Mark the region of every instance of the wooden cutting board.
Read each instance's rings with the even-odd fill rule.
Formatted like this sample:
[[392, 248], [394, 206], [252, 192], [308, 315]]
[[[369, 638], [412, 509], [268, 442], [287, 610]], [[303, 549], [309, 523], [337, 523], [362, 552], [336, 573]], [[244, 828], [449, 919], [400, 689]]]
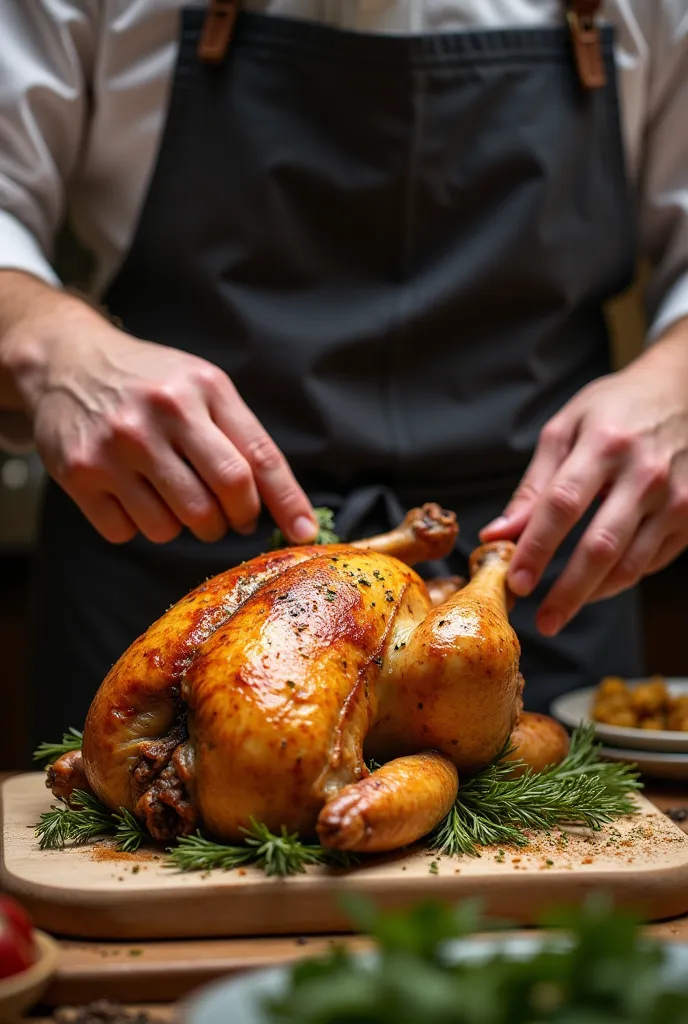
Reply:
[[268, 878], [255, 867], [228, 872], [181, 874], [164, 867], [164, 853], [153, 848], [133, 855], [119, 854], [106, 844], [55, 851], [40, 851], [32, 827], [51, 803], [42, 772], [10, 778], [2, 786], [2, 842], [0, 878], [3, 889], [21, 899], [32, 913], [37, 926], [61, 935], [106, 939], [144, 939], [325, 933], [349, 930], [346, 916], [338, 904], [338, 894], [354, 890], [369, 896], [388, 909], [427, 898], [453, 902], [470, 896], [483, 899], [486, 912], [524, 925], [533, 923], [549, 904], [578, 903], [588, 892], [604, 889], [612, 893], [619, 904], [637, 909], [647, 921], [677, 916], [688, 911], [688, 837], [643, 797], [638, 799], [639, 815], [621, 820], [598, 834], [579, 829], [535, 835], [531, 846], [522, 850], [485, 848], [480, 858], [445, 859], [419, 849], [392, 857], [377, 858], [345, 873], [318, 867], [288, 879]]

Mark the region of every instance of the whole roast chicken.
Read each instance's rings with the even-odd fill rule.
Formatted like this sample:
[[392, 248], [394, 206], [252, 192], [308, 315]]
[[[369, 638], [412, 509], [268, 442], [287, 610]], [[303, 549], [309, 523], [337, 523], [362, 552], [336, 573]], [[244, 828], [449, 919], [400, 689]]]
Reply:
[[[453, 578], [424, 582], [410, 566], [449, 554], [458, 532], [456, 517], [433, 503], [411, 511], [401, 526], [390, 533], [354, 543], [290, 547], [257, 557], [205, 582], [171, 608], [127, 650], [105, 678], [92, 703], [84, 729], [82, 751], [65, 755], [50, 769], [49, 782], [55, 795], [68, 798], [73, 789], [88, 787], [113, 811], [124, 807], [144, 821], [153, 837], [162, 841], [200, 829], [222, 841], [240, 841], [252, 818], [277, 831], [284, 826], [305, 836], [316, 832], [325, 847], [364, 852], [392, 850], [419, 840], [441, 821], [456, 799], [459, 780], [491, 762], [512, 736], [514, 754], [538, 769], [563, 759], [568, 743], [565, 731], [549, 718], [522, 714], [519, 642], [508, 620], [507, 568], [514, 546], [508, 542], [491, 543], [472, 552], [469, 583]], [[383, 765], [372, 775], [365, 764], [371, 756]]]

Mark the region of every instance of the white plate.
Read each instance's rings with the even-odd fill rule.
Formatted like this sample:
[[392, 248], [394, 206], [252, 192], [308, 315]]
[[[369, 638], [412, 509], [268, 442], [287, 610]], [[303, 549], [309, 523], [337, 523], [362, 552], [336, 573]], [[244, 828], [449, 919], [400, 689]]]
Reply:
[[[268, 1024], [268, 1019], [262, 1011], [261, 1006], [266, 997], [278, 994], [282, 991], [288, 978], [288, 968], [275, 968], [235, 979], [228, 979], [208, 986], [189, 998], [181, 1007], [181, 1024]], [[502, 936], [493, 938], [462, 940], [451, 944], [450, 950], [457, 961], [480, 961], [499, 953], [504, 953], [514, 959], [530, 959], [542, 946], [542, 939], [536, 937]], [[666, 984], [676, 989], [688, 991], [688, 944], [664, 943], [666, 958], [664, 974]]]
[[[615, 726], [595, 721], [596, 735], [600, 740], [609, 745], [638, 750], [683, 753], [688, 754], [688, 732], [679, 732], [664, 730], [647, 730]], [[592, 687], [574, 691], [557, 698], [551, 705], [551, 714], [565, 725], [574, 728], [584, 722], [589, 722], [596, 688]], [[665, 678], [667, 687], [672, 695], [679, 696], [688, 695], [688, 678]], [[629, 688], [633, 688], [648, 680], [627, 680]]]
[[607, 746], [601, 746], [601, 753], [607, 760], [635, 764], [643, 774], [651, 777], [681, 781], [688, 781], [688, 754], [674, 753], [665, 753]]

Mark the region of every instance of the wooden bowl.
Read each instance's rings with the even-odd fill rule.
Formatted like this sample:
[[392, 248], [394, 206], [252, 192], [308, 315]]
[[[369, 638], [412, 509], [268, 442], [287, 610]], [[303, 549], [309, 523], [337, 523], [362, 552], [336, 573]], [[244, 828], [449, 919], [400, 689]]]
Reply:
[[50, 936], [38, 930], [33, 931], [36, 953], [36, 961], [27, 969], [0, 981], [0, 1021], [4, 1024], [11, 1021], [36, 1004], [45, 990], [55, 970], [59, 955], [59, 946]]

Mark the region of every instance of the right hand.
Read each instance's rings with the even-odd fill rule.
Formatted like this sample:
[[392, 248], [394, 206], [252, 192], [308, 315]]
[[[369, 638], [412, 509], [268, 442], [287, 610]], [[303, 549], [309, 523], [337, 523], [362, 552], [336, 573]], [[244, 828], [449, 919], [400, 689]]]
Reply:
[[240, 533], [253, 532], [263, 499], [280, 529], [294, 543], [313, 540], [317, 529], [310, 502], [297, 483], [284, 456], [243, 401], [229, 378], [218, 367], [188, 353], [135, 339], [113, 326], [79, 300], [62, 295], [51, 317], [41, 315], [31, 323], [23, 322], [4, 339], [6, 365], [12, 366], [14, 383], [32, 420], [36, 445], [48, 472], [74, 500], [91, 523], [109, 542], [125, 543], [139, 532], [155, 543], [169, 542], [186, 526], [202, 541], [217, 541], [229, 527]]

